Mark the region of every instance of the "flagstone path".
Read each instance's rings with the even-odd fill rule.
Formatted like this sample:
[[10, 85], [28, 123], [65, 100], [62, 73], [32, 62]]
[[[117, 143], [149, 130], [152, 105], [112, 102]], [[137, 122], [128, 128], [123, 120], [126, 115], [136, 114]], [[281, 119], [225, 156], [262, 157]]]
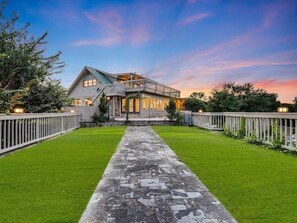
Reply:
[[194, 174], [179, 160], [175, 154], [149, 126], [142, 127], [128, 127], [116, 151], [106, 169], [103, 177], [99, 183], [87, 207], [80, 220], [80, 223], [97, 223], [106, 222], [110, 223], [149, 222], [153, 223], [194, 222], [214, 223], [223, 222], [237, 222], [223, 206], [208, 190]]

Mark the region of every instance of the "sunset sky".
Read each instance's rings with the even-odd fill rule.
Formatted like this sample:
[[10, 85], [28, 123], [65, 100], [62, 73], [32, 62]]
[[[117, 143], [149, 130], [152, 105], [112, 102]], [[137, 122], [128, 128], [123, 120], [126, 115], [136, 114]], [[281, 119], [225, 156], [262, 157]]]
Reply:
[[297, 93], [297, 0], [291, 0], [249, 0], [245, 1], [237, 0], [141, 0], [137, 1], [59, 0], [8, 0], [7, 14], [13, 10], [18, 12], [20, 16], [19, 25], [31, 22], [30, 32], [37, 37], [48, 30], [47, 53], [51, 54], [58, 51], [62, 52], [61, 58], [66, 64], [64, 72], [56, 76], [65, 87], [69, 86], [85, 65], [91, 66], [111, 73], [124, 72], [134, 72], [141, 74], [182, 91], [182, 96], [187, 97], [192, 91], [203, 91], [208, 93], [214, 88], [225, 82], [252, 83], [258, 88], [263, 88], [270, 92], [278, 93], [281, 102], [292, 102]]

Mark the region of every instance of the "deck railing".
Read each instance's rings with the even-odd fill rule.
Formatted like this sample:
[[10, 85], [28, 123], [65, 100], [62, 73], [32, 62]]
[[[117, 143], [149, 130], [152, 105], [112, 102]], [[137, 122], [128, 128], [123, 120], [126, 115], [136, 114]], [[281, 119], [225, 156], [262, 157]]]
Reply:
[[136, 80], [126, 81], [105, 86], [106, 90], [104, 91], [107, 96], [121, 95], [121, 96], [125, 95], [125, 91], [126, 92], [145, 91], [157, 94], [171, 97], [178, 98], [180, 97], [180, 92], [177, 90], [172, 88], [165, 85], [160, 84], [156, 82], [145, 79], [141, 80]]
[[127, 95], [124, 93], [126, 92], [125, 90], [125, 86], [123, 84], [119, 83], [115, 83], [115, 84], [106, 85], [104, 89], [104, 91], [105, 95], [110, 96], [123, 96]]
[[15, 149], [49, 138], [72, 130], [80, 127], [81, 114], [63, 113], [56, 113], [52, 114], [46, 113], [48, 114], [32, 114], [10, 115], [0, 115], [0, 154], [6, 153]]
[[185, 120], [187, 124], [191, 124], [199, 127], [211, 130], [217, 130], [221, 131], [224, 130], [237, 137], [240, 133], [243, 137], [247, 137], [270, 144], [275, 143], [280, 143], [282, 147], [288, 149], [293, 150], [297, 150], [297, 144], [296, 140], [297, 136], [297, 113], [255, 113], [233, 112], [228, 112], [214, 113], [208, 112], [196, 113], [185, 111], [184, 110]]

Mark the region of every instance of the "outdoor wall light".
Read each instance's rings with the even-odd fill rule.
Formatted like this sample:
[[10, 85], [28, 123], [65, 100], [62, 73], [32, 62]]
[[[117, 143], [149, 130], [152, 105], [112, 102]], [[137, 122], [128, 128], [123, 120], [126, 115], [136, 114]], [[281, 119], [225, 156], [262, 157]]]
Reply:
[[75, 113], [75, 110], [70, 110], [71, 113]]
[[204, 111], [201, 109], [200, 108], [198, 112], [201, 113]]
[[14, 108], [13, 112], [14, 110], [14, 113], [24, 113], [24, 108], [20, 107], [15, 107], [17, 108]]
[[278, 107], [277, 111], [283, 113], [289, 112], [288, 111], [288, 107]]

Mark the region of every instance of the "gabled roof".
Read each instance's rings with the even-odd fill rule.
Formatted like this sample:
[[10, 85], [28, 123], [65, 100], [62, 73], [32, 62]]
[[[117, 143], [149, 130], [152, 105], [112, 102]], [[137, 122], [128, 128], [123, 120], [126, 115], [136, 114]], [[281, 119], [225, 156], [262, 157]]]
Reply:
[[113, 82], [112, 80], [107, 77], [111, 77], [115, 78], [117, 77], [113, 75], [103, 71], [87, 66], [86, 65], [86, 69], [90, 71], [90, 73], [94, 75], [98, 80], [104, 84], [112, 84]]
[[88, 73], [90, 73], [98, 80], [104, 84], [112, 84], [114, 78], [116, 81], [116, 75], [111, 74], [94, 68], [87, 66], [86, 65], [77, 77], [69, 88], [68, 90], [68, 94], [71, 92], [80, 80], [82, 77]]

